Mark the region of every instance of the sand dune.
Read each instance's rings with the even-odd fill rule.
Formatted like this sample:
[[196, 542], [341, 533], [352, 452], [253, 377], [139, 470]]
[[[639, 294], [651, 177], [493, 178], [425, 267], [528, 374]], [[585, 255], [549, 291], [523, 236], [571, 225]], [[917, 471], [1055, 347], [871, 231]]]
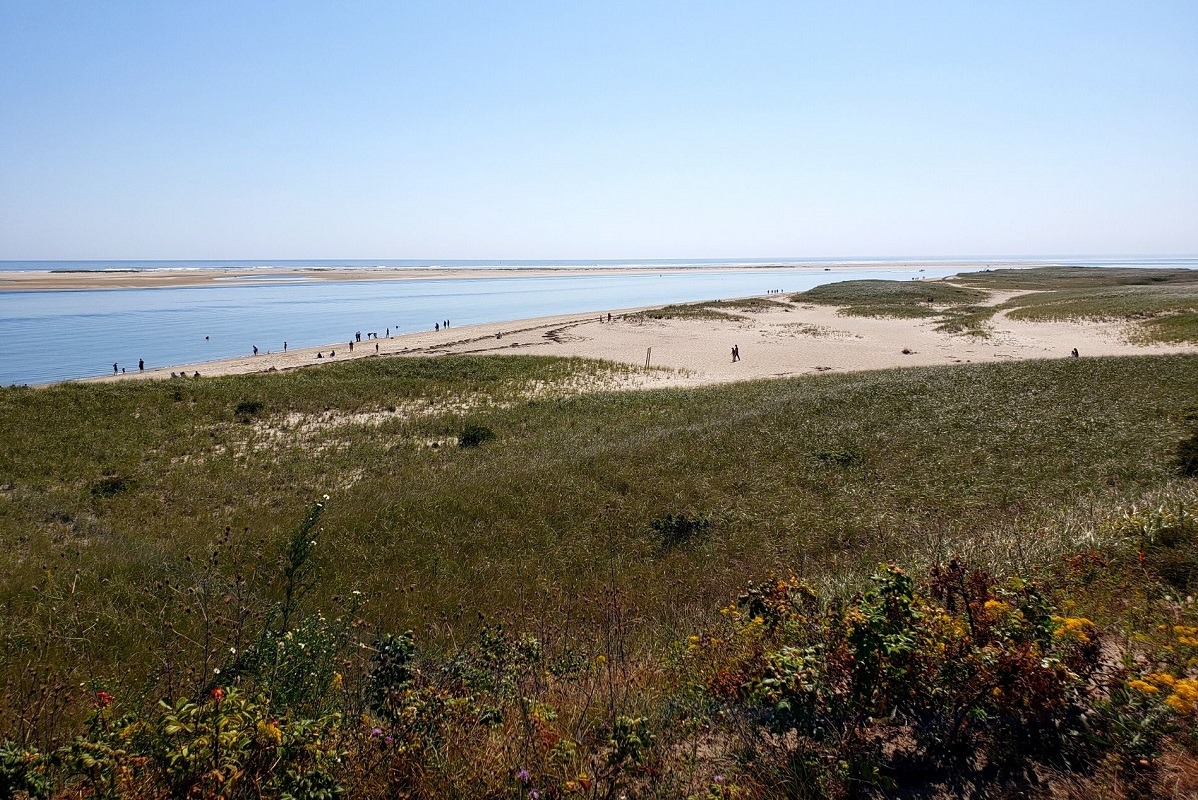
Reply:
[[[213, 376], [308, 368], [353, 358], [432, 356], [455, 354], [524, 354], [589, 357], [654, 368], [627, 385], [687, 386], [828, 372], [848, 372], [909, 366], [1066, 357], [1076, 347], [1083, 357], [1198, 351], [1196, 346], [1131, 344], [1121, 323], [1104, 322], [1026, 322], [995, 315], [989, 338], [936, 332], [932, 320], [841, 316], [835, 307], [788, 303], [776, 294], [777, 308], [743, 315], [744, 320], [652, 319], [633, 309], [602, 315], [568, 315], [464, 327], [361, 342], [351, 354], [344, 343], [321, 348], [300, 349], [95, 379], [104, 381], [170, 378], [171, 372]], [[990, 302], [998, 303], [1011, 295], [995, 293]], [[732, 362], [732, 346], [738, 346], [741, 360]]]

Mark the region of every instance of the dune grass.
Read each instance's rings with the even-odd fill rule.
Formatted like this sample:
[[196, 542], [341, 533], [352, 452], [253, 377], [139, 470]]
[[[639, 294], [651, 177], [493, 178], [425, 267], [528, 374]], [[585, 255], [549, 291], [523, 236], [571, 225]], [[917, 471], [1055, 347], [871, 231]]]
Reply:
[[1118, 286], [1187, 285], [1198, 283], [1198, 271], [1189, 269], [1088, 267], [1058, 266], [1027, 269], [999, 269], [962, 273], [952, 278], [953, 282], [972, 287], [1005, 291], [1024, 290], [1044, 291], [1066, 289], [1087, 289]]
[[741, 312], [754, 313], [788, 307], [786, 302], [756, 297], [729, 300], [723, 300], [686, 304], [674, 304], [638, 313], [631, 316], [650, 319], [686, 319], [740, 321], [747, 319]]
[[986, 292], [939, 282], [888, 281], [882, 280], [859, 280], [828, 284], [791, 296], [792, 302], [807, 302], [839, 306], [841, 315], [919, 319], [936, 319], [938, 323], [936, 330], [947, 333], [988, 336], [987, 323], [994, 309], [977, 304], [988, 296]]
[[1128, 269], [1072, 267], [1047, 267], [1027, 270], [1001, 270], [967, 273], [954, 277], [953, 281], [967, 286], [990, 289], [1031, 292], [1010, 299], [995, 309], [1006, 312], [1010, 319], [1040, 321], [1069, 320], [1121, 321], [1128, 325], [1130, 340], [1140, 343], [1198, 343], [1198, 271], [1179, 269]]
[[[649, 640], [680, 628], [753, 576], [784, 568], [834, 582], [884, 558], [933, 559], [964, 551], [988, 560], [1033, 560], [1046, 543], [1016, 533], [1027, 520], [1087, 502], [1110, 502], [1164, 485], [1171, 475], [1164, 454], [1177, 438], [1176, 414], [1198, 394], [1198, 358], [1177, 357], [894, 371], [704, 389], [569, 396], [520, 393], [521, 387], [601, 372], [595, 364], [519, 358], [364, 361], [291, 374], [137, 384], [77, 385], [0, 393], [5, 445], [0, 483], [11, 486], [0, 503], [5, 636], [48, 611], [33, 588], [51, 577], [71, 577], [77, 603], [95, 618], [87, 658], [110, 670], [142, 646], [136, 620], [141, 593], [196, 561], [229, 529], [234, 533], [223, 567], [252, 569], [254, 553], [270, 553], [293, 510], [329, 493], [325, 550], [331, 596], [352, 587], [389, 599], [373, 611], [383, 629], [424, 628], [436, 639], [476, 625], [475, 613], [508, 613], [530, 604], [585, 617], [613, 560], [633, 594]], [[711, 532], [685, 549], [662, 554], [654, 549], [652, 522], [675, 512], [709, 515]], [[476, 449], [452, 447], [468, 424], [486, 425], [496, 436]], [[233, 409], [248, 397], [262, 409], [242, 422]], [[821, 454], [851, 450], [859, 457], [843, 467]]]
[[[791, 573], [835, 604], [862, 587], [879, 561], [895, 560], [917, 569], [956, 557], [1000, 575], [1050, 573], [1062, 553], [1104, 547], [1112, 533], [1102, 523], [1129, 507], [1196, 500], [1194, 485], [1175, 465], [1178, 442], [1191, 433], [1198, 386], [1198, 356], [1068, 360], [894, 370], [684, 390], [578, 393], [621, 377], [626, 369], [594, 361], [509, 357], [364, 360], [283, 374], [0, 390], [0, 608], [0, 735], [47, 743], [78, 728], [90, 691], [151, 700], [207, 690], [280, 602], [280, 555], [293, 545], [299, 510], [328, 494], [313, 550], [319, 578], [303, 601], [307, 614], [341, 619], [352, 606], [358, 639], [411, 630], [423, 653], [452, 655], [479, 636], [498, 648], [490, 624], [537, 634], [553, 670], [597, 669], [569, 692], [542, 685], [535, 694], [569, 712], [578, 732], [596, 725], [589, 692], [617, 690], [601, 706], [634, 715], [691, 701], [682, 688], [643, 690], [668, 653], [753, 582]], [[611, 727], [571, 735], [604, 751]], [[455, 446], [471, 425], [494, 432], [471, 448]], [[488, 776], [486, 751], [459, 775]]]

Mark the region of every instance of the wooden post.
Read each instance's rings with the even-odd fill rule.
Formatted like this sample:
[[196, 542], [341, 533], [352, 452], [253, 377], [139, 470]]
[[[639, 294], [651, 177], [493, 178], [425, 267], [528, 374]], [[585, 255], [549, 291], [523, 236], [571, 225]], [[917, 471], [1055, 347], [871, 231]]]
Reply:
[[648, 369], [650, 365], [651, 352], [652, 348], [650, 346], [647, 350], [646, 356], [645, 369]]

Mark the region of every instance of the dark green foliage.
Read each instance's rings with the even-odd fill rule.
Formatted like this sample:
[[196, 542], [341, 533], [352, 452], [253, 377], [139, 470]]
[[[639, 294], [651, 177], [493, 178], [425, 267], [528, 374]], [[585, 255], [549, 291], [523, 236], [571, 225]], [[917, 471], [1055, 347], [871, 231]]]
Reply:
[[459, 436], [459, 447], [464, 448], [476, 448], [495, 437], [493, 430], [487, 426], [475, 424], [470, 424], [465, 427]]
[[1174, 588], [1183, 593], [1198, 589], [1198, 519], [1180, 508], [1175, 511], [1162, 511], [1152, 514], [1139, 530], [1140, 546], [1146, 566]]
[[686, 512], [676, 513], [672, 512], [663, 517], [656, 518], [649, 523], [660, 548], [667, 549], [682, 546], [694, 540], [704, 534], [710, 529], [712, 522], [710, 516]]
[[1178, 443], [1176, 457], [1177, 465], [1182, 474], [1189, 477], [1198, 477], [1198, 430], [1185, 439]]
[[815, 459], [820, 463], [827, 466], [846, 468], [858, 466], [864, 462], [864, 456], [855, 449], [850, 448], [841, 450], [828, 450], [820, 451], [814, 454]]
[[318, 502], [312, 505], [304, 521], [290, 538], [282, 557], [282, 567], [280, 572], [281, 598], [278, 609], [278, 621], [273, 630], [280, 635], [287, 634], [291, 622], [305, 597], [315, 588], [317, 567], [314, 557], [316, 545], [316, 530], [324, 510], [324, 503]]
[[90, 490], [93, 495], [99, 497], [113, 497], [123, 493], [131, 488], [129, 481], [118, 475], [109, 475], [101, 478], [93, 483]]
[[12, 742], [0, 739], [0, 799], [7, 800], [24, 796], [32, 800], [43, 800], [50, 797], [49, 760], [43, 754], [23, 748]]
[[389, 719], [395, 719], [402, 707], [402, 693], [409, 685], [414, 675], [413, 664], [417, 651], [412, 631], [401, 634], [386, 634], [375, 643], [367, 691], [371, 709]]
[[242, 400], [234, 407], [234, 415], [237, 420], [244, 423], [248, 423], [250, 418], [258, 414], [264, 409], [264, 405], [261, 401], [255, 400]]

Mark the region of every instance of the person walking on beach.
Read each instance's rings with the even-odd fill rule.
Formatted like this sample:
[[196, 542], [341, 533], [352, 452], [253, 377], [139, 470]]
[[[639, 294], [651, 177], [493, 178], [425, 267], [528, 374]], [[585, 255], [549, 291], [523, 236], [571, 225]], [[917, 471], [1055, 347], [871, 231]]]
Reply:
[[732, 350], [732, 362], [738, 362], [740, 359], [739, 353], [739, 349], [737, 345], [733, 345]]
[[375, 351], [377, 355], [379, 351], [379, 345], [377, 341], [375, 344]]
[[259, 350], [257, 346], [253, 346], [253, 355], [258, 355]]
[[435, 323], [435, 331], [438, 331], [439, 333], [440, 327], [440, 323]]
[[350, 340], [348, 344], [349, 344], [349, 349], [351, 353], [353, 352], [354, 342], [353, 340]]
[[139, 371], [144, 371], [144, 361], [143, 359], [139, 359], [138, 367]]
[[287, 352], [288, 346], [288, 345], [287, 341], [284, 341], [283, 346], [284, 353], [285, 352]]
[[118, 364], [114, 361], [113, 367], [114, 375], [118, 374], [119, 372], [118, 368]]

